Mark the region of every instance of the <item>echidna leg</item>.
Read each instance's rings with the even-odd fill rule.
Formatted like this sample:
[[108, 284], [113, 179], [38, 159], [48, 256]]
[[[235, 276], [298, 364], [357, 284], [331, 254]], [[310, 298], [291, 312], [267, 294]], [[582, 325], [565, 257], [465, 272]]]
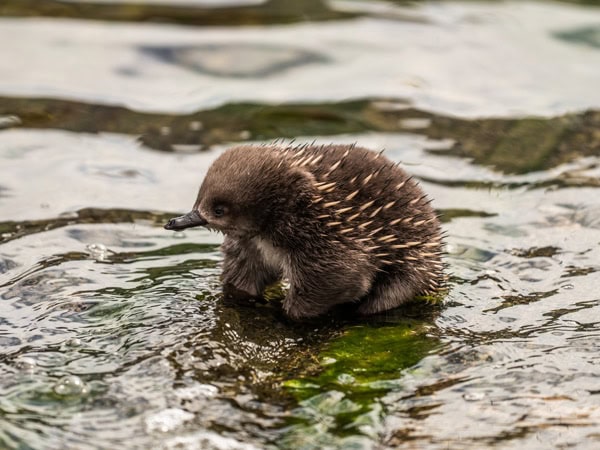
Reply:
[[[355, 302], [367, 293], [371, 284], [372, 274], [367, 268], [356, 267], [353, 271], [349, 272], [347, 267], [336, 267], [334, 261], [329, 265], [323, 264], [322, 257], [315, 266], [307, 262], [298, 266], [297, 270], [288, 275], [290, 282], [290, 289], [283, 303], [283, 307], [287, 315], [293, 319], [300, 319], [314, 317], [321, 315], [337, 304]], [[323, 271], [323, 267], [328, 267], [328, 271]]]
[[232, 287], [239, 291], [245, 292], [252, 297], [257, 297], [262, 295], [266, 286], [275, 282], [281, 279], [281, 273], [276, 269], [268, 265], [264, 259], [260, 251], [251, 240], [239, 240], [226, 236], [221, 248], [224, 255], [223, 268], [221, 278], [225, 291]]
[[362, 300], [357, 309], [358, 313], [366, 315], [377, 313], [397, 307], [409, 300], [419, 293], [420, 289], [403, 276], [397, 275], [392, 277], [376, 280], [369, 294]]
[[288, 292], [283, 302], [283, 308], [287, 316], [296, 320], [314, 317], [324, 314], [331, 306], [321, 298], [315, 296], [307, 295], [299, 292], [292, 286]]

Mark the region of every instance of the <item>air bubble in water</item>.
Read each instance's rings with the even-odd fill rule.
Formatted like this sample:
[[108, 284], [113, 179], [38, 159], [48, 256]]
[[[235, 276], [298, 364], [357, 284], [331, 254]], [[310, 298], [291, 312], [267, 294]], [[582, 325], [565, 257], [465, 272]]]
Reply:
[[84, 395], [88, 393], [88, 388], [86, 384], [77, 376], [73, 375], [69, 375], [61, 378], [54, 386], [54, 392], [59, 395], [64, 396], [73, 396]]
[[16, 360], [16, 365], [18, 369], [22, 371], [29, 372], [33, 371], [36, 367], [37, 363], [35, 359], [30, 357], [21, 357]]
[[98, 243], [94, 243], [86, 246], [86, 248], [92, 257], [93, 257], [98, 260], [105, 260], [108, 254], [108, 250], [107, 248], [104, 244]]
[[78, 338], [73, 337], [73, 338], [68, 339], [65, 343], [67, 346], [73, 347], [77, 347], [81, 346], [81, 340]]

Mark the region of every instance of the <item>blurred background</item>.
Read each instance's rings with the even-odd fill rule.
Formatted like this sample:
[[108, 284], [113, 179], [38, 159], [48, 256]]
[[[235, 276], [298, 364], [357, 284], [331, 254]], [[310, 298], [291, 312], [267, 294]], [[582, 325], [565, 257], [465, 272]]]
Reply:
[[[596, 448], [600, 439], [598, 368], [600, 199], [600, 1], [120, 0], [0, 0], [0, 243], [0, 448], [23, 449], [167, 448], [171, 449], [346, 448]], [[442, 305], [412, 304], [395, 312], [365, 320], [326, 318], [317, 324], [292, 324], [283, 317], [275, 301], [245, 306], [225, 304], [219, 293], [220, 237], [201, 230], [170, 234], [161, 228], [167, 217], [189, 210], [206, 169], [224, 148], [239, 142], [263, 142], [281, 138], [320, 143], [353, 143], [380, 150], [414, 174], [443, 216], [452, 284]]]

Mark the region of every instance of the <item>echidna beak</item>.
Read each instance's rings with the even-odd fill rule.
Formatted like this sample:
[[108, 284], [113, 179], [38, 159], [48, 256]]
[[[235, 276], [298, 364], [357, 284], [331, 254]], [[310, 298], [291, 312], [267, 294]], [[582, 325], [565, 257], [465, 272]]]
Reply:
[[192, 227], [200, 226], [204, 226], [208, 223], [206, 219], [200, 215], [200, 213], [196, 210], [192, 210], [192, 211], [182, 216], [171, 219], [169, 221], [164, 227], [165, 229], [170, 230], [177, 231]]

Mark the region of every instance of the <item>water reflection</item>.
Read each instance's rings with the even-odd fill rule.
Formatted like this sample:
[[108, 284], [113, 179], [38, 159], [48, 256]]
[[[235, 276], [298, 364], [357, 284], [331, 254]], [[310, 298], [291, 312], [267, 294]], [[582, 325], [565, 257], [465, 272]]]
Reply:
[[[600, 10], [589, 7], [575, 7], [556, 2], [421, 2], [389, 5], [390, 13], [369, 11], [369, 2], [330, 2], [317, 1], [283, 2], [279, 0], [240, 8], [206, 8], [151, 4], [118, 6], [105, 3], [54, 2], [11, 2], [0, 11], [0, 39], [14, 44], [2, 48], [2, 59], [11, 63], [0, 67], [0, 95], [7, 97], [66, 99], [97, 104], [123, 106], [138, 111], [184, 114], [230, 104], [269, 104], [328, 103], [367, 98], [404, 99], [418, 109], [453, 117], [473, 118], [484, 117], [523, 118], [531, 115], [548, 117], [598, 107], [597, 83], [600, 54], [586, 45], [571, 45], [556, 34], [594, 25]], [[248, 9], [266, 9], [247, 22], [248, 26], [237, 26], [236, 9], [242, 17]], [[200, 16], [215, 18], [217, 26], [184, 26], [186, 21], [193, 23]], [[255, 76], [241, 76], [268, 72], [268, 83]], [[423, 122], [403, 121], [406, 127], [423, 126]], [[547, 129], [550, 143], [553, 129]], [[151, 57], [143, 48], [154, 50]]]
[[[278, 106], [251, 104], [229, 105], [212, 110], [202, 111], [187, 115], [174, 115], [139, 113], [122, 108], [54, 100], [32, 100], [1, 98], [0, 103], [0, 114], [13, 114], [21, 118], [20, 126], [28, 128], [53, 128], [76, 131], [121, 133], [140, 136], [140, 141], [151, 148], [180, 153], [193, 153], [221, 143], [242, 139], [246, 140], [295, 137], [302, 133], [320, 135], [348, 134], [363, 131], [407, 132], [423, 135], [433, 140], [428, 150], [434, 153], [469, 158], [478, 164], [488, 166], [498, 171], [521, 174], [549, 169], [577, 160], [579, 164], [568, 168], [551, 184], [541, 181], [537, 183], [539, 187], [597, 185], [598, 164], [593, 158], [586, 163], [584, 156], [597, 156], [600, 151], [600, 140], [596, 131], [600, 124], [600, 111], [594, 110], [552, 118], [494, 119], [469, 120], [438, 115], [416, 109], [399, 101], [366, 100], [331, 104], [301, 105], [290, 104]], [[133, 168], [119, 167], [94, 169], [84, 168], [111, 176], [135, 178], [152, 176]], [[536, 186], [527, 179], [514, 183], [505, 178], [499, 178], [492, 187]], [[458, 180], [459, 186], [474, 182], [471, 180]], [[416, 120], [427, 120], [418, 127], [413, 126]], [[486, 187], [487, 180], [481, 180], [480, 187]]]
[[204, 45], [199, 45], [192, 47], [143, 47], [142, 51], [160, 60], [192, 70], [218, 77], [262, 78], [276, 75], [284, 71], [303, 65], [328, 62], [326, 58], [318, 54], [300, 49], [270, 45], [249, 44], [241, 42], [237, 43]]
[[[261, 447], [270, 441], [289, 448], [355, 445], [369, 446], [380, 438], [389, 447], [406, 442], [430, 446], [454, 441], [457, 429], [477, 446], [511, 441], [528, 444], [539, 433], [549, 442], [560, 439], [555, 431], [568, 424], [570, 431], [560, 442], [577, 442], [594, 429], [599, 412], [593, 407], [595, 359], [593, 349], [599, 304], [594, 296], [597, 270], [597, 209], [591, 187], [571, 187], [544, 192], [526, 187], [537, 178], [523, 178], [521, 188], [474, 189], [470, 180], [489, 177], [487, 169], [472, 164], [452, 175], [444, 172], [448, 158], [427, 150], [431, 142], [417, 136], [389, 133], [337, 137], [387, 149], [390, 157], [412, 163], [411, 170], [422, 177], [446, 215], [451, 263], [455, 284], [443, 310], [412, 324], [403, 347], [407, 310], [383, 324], [346, 331], [349, 324], [337, 321], [306, 327], [290, 324], [275, 304], [227, 304], [218, 295], [219, 256], [214, 238], [202, 232], [176, 237], [158, 231], [170, 213], [120, 209], [84, 208], [69, 216], [1, 223], [6, 236], [2, 245], [2, 338], [3, 410], [11, 416], [2, 441], [13, 447], [22, 441], [35, 446], [42, 431], [45, 442], [83, 446], [94, 435], [110, 433], [104, 442], [119, 448], [122, 442], [150, 443], [158, 440], [168, 447], [195, 440]], [[197, 182], [197, 168], [183, 163], [178, 173], [191, 190]], [[136, 189], [121, 192], [121, 203], [139, 204]], [[153, 173], [158, 187], [171, 177], [170, 168]], [[123, 140], [118, 168], [128, 160], [128, 141]], [[71, 182], [85, 183], [90, 174], [82, 170]], [[105, 187], [115, 182], [113, 177], [99, 177]], [[76, 393], [63, 394], [73, 386], [82, 386]], [[11, 180], [11, 192], [22, 192]], [[387, 328], [392, 334], [391, 341], [385, 339]], [[457, 179], [448, 185], [442, 178]]]

